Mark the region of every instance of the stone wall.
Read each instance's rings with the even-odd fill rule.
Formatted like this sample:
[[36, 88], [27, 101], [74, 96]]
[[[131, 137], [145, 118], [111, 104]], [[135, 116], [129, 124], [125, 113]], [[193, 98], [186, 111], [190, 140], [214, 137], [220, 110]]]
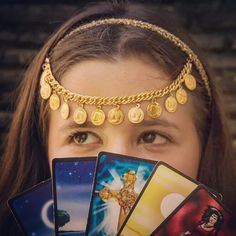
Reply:
[[[89, 1], [64, 0], [54, 1], [50, 0], [20, 1], [2, 0], [0, 3], [0, 142], [1, 146], [0, 151], [1, 155], [10, 122], [14, 108], [15, 89], [18, 83], [21, 81], [23, 72], [49, 35], [65, 20], [75, 13], [82, 6]], [[232, 0], [200, 0], [196, 1], [180, 0], [156, 1], [138, 1], [141, 2], [150, 2], [163, 5], [171, 10], [175, 9], [177, 12], [183, 25], [189, 32], [198, 45], [202, 48], [211, 67], [215, 70], [217, 79], [225, 95], [226, 107], [230, 115], [229, 120], [231, 131], [234, 137], [234, 145], [236, 148], [236, 1]]]

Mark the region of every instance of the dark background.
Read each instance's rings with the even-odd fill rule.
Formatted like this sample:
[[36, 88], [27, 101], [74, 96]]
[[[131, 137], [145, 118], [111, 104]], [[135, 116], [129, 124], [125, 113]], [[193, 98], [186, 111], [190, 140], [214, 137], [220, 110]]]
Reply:
[[[0, 0], [0, 156], [1, 156], [8, 129], [14, 108], [14, 98], [16, 94], [15, 89], [17, 85], [21, 81], [23, 73], [31, 61], [34, 56], [53, 31], [63, 22], [75, 13], [82, 6], [91, 1], [73, 0], [60, 0], [56, 1], [50, 0], [30, 0], [26, 1]], [[225, 95], [225, 106], [229, 114], [230, 129], [234, 138], [234, 146], [236, 149], [236, 0], [163, 0], [141, 1], [135, 0], [138, 2], [148, 2], [158, 4], [176, 11], [183, 25], [188, 31], [192, 37], [204, 52], [209, 64], [216, 73], [216, 79]]]

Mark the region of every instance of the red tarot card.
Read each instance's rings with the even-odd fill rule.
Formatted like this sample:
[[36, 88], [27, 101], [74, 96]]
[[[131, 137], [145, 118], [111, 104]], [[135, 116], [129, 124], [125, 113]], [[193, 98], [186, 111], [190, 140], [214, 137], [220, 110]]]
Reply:
[[236, 235], [236, 220], [224, 206], [219, 201], [215, 196], [210, 193], [203, 185], [199, 185], [171, 214], [166, 219], [151, 235], [154, 236], [183, 236], [188, 235], [195, 236], [208, 235], [227, 236], [231, 236]]

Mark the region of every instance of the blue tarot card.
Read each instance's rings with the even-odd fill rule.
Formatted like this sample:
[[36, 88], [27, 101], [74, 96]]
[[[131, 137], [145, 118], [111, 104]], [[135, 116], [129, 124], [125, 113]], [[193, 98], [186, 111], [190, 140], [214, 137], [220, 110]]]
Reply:
[[156, 163], [155, 161], [146, 160], [134, 157], [127, 156], [111, 153], [101, 152], [98, 157], [92, 197], [89, 212], [89, 214], [86, 231], [86, 235], [90, 236], [95, 235], [107, 235], [111, 236], [116, 235], [118, 231], [136, 200], [138, 196], [152, 172], [153, 169]]
[[19, 225], [23, 232], [27, 236], [38, 236], [36, 235], [53, 236], [54, 234], [53, 210], [52, 187], [51, 180], [48, 180], [41, 183], [13, 198], [8, 201], [9, 206], [15, 217]]
[[84, 235], [86, 227], [90, 201], [92, 190], [94, 176], [96, 163], [96, 157], [85, 157], [83, 158], [58, 158], [53, 160], [53, 186], [54, 204], [55, 226], [55, 234], [68, 236], [69, 235]]

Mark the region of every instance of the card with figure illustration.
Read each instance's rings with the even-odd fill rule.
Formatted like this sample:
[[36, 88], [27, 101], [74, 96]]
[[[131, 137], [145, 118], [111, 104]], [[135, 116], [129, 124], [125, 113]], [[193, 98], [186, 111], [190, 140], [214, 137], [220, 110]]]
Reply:
[[91, 201], [88, 221], [86, 231], [86, 235], [90, 236], [93, 235], [109, 235], [111, 236], [116, 235], [119, 228], [122, 224], [128, 213], [129, 212], [150, 175], [157, 161], [146, 160], [134, 157], [127, 156], [111, 153], [103, 152], [98, 155], [96, 172], [92, 197]]
[[53, 209], [52, 188], [51, 179], [46, 181], [44, 181], [13, 198], [8, 201], [8, 204], [11, 210], [14, 215], [17, 222], [23, 232], [25, 236], [33, 236], [40, 235], [49, 236], [54, 235]]
[[236, 235], [236, 219], [232, 215], [214, 195], [203, 185], [199, 185], [199, 187], [194, 190], [173, 212], [151, 235], [154, 236], [173, 236], [171, 235], [182, 236], [188, 235], [195, 236], [211, 235], [224, 236], [232, 236]]
[[161, 161], [155, 166], [152, 174], [146, 184], [139, 196], [138, 200], [126, 219], [126, 220], [117, 235], [128, 236], [143, 236], [150, 235], [157, 226], [162, 223], [167, 216], [195, 189], [199, 183], [177, 170], [173, 168], [169, 165]]
[[55, 226], [55, 234], [67, 236], [72, 235], [84, 235], [86, 226], [89, 208], [94, 176], [96, 164], [96, 157], [85, 157], [83, 158], [61, 158], [53, 159], [53, 186], [54, 204]]

